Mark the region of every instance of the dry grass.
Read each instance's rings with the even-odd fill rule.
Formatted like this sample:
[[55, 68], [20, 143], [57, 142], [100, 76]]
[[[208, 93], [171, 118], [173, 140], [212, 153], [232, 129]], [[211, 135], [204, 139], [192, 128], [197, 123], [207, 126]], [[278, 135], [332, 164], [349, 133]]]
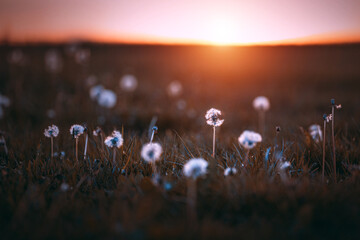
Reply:
[[[9, 151], [7, 156], [0, 146], [0, 228], [2, 239], [51, 239], [85, 238], [164, 239], [200, 238], [265, 239], [273, 238], [294, 239], [355, 239], [359, 235], [360, 211], [360, 150], [359, 141], [360, 131], [358, 107], [360, 103], [358, 95], [360, 72], [358, 68], [359, 59], [354, 57], [360, 50], [358, 45], [348, 46], [289, 48], [251, 48], [229, 49], [165, 47], [90, 46], [92, 56], [88, 65], [79, 65], [63, 52], [64, 62], [63, 72], [56, 74], [46, 73], [43, 64], [44, 51], [50, 47], [43, 46], [23, 47], [29, 61], [23, 66], [10, 65], [5, 60], [12, 47], [0, 46], [1, 63], [0, 72], [2, 92], [11, 98], [12, 104], [1, 123]], [[216, 166], [212, 166], [207, 177], [198, 180], [198, 193], [197, 210], [199, 225], [195, 232], [189, 232], [186, 213], [186, 180], [182, 175], [182, 165], [190, 158], [199, 157], [212, 161], [212, 129], [205, 124], [204, 113], [210, 106], [222, 109], [225, 122], [217, 131], [216, 154]], [[332, 184], [332, 165], [330, 137], [326, 149], [325, 184], [321, 180], [322, 146], [312, 141], [306, 130], [311, 123], [322, 123], [322, 113], [331, 111], [330, 100], [334, 96], [344, 107], [337, 114], [335, 128], [338, 183]], [[267, 120], [267, 131], [264, 142], [250, 152], [250, 165], [246, 168], [239, 167], [246, 153], [237, 143], [237, 138], [244, 129], [257, 129], [257, 114], [251, 107], [252, 99], [258, 95], [268, 95], [272, 105]], [[158, 164], [162, 179], [158, 187], [152, 183], [150, 165], [141, 160], [140, 151], [143, 144], [149, 141], [147, 130], [153, 115], [158, 117], [159, 134], [153, 140], [162, 144], [164, 152]], [[117, 107], [111, 110], [101, 109], [89, 99], [88, 90], [84, 80], [90, 74], [95, 74], [106, 87], [115, 90], [119, 96]], [[109, 135], [114, 128], [124, 132], [124, 147], [117, 151], [117, 168], [112, 165], [112, 151], [102, 146], [100, 138], [90, 134], [97, 125], [98, 116], [104, 116], [103, 131]], [[74, 143], [68, 130], [73, 123], [88, 123], [90, 131], [88, 157], [83, 161], [84, 136], [79, 138], [79, 164], [74, 159]], [[139, 87], [134, 94], [123, 93], [118, 87], [118, 77], [126, 72], [133, 72], [139, 79]], [[65, 157], [56, 156], [50, 161], [50, 140], [43, 136], [43, 129], [53, 123], [60, 127], [60, 136], [54, 140], [54, 152], [65, 151]], [[166, 83], [175, 78], [182, 82], [185, 90], [181, 97], [174, 99], [166, 96]], [[292, 164], [292, 169], [281, 178], [277, 167], [279, 154]], [[237, 175], [224, 178], [222, 169], [235, 164], [239, 170]], [[186, 111], [177, 109], [176, 102], [183, 98], [187, 103]], [[46, 118], [46, 111], [51, 107], [57, 114], [55, 119]], [[196, 110], [195, 118], [187, 115], [188, 109]], [[347, 63], [341, 63], [332, 58], [341, 56]], [[276, 137], [275, 126], [281, 126], [282, 131]], [[239, 56], [247, 57], [248, 61], [242, 60]], [[312, 60], [313, 66], [305, 60]], [[59, 49], [63, 46], [51, 46]]]

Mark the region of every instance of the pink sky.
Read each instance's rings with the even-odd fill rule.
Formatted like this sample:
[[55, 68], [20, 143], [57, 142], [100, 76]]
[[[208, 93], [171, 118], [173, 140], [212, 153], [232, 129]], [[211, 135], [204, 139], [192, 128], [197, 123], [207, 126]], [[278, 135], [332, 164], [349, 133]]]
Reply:
[[151, 43], [182, 43], [225, 44], [282, 43], [321, 43], [355, 41], [360, 41], [360, 0], [251, 0], [246, 1], [236, 0], [183, 0], [90, 0], [0, 0], [0, 35], [7, 34], [13, 41], [61, 41], [75, 39], [84, 39], [97, 41]]

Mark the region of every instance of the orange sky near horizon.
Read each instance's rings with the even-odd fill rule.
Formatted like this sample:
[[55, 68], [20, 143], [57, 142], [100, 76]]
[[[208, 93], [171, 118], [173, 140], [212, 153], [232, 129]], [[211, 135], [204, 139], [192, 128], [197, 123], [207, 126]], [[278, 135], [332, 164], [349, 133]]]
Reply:
[[65, 41], [77, 39], [104, 42], [145, 43], [180, 44], [248, 45], [255, 44], [301, 44], [355, 42], [360, 41], [360, 0], [254, 0], [250, 1], [232, 0], [140, 0], [64, 0], [60, 1], [52, 0], [0, 0], [0, 36], [8, 37], [10, 41], [18, 42], [49, 41]]

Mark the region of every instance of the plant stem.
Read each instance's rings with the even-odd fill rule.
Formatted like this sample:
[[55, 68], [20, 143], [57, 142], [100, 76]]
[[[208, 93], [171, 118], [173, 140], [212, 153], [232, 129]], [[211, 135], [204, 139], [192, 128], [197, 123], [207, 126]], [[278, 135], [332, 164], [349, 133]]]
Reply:
[[259, 112], [259, 131], [262, 136], [263, 137], [264, 137], [265, 131], [265, 112], [266, 111], [262, 110], [257, 111]]
[[113, 164], [116, 165], [116, 149], [114, 146], [113, 151]]
[[87, 147], [88, 143], [88, 135], [86, 132], [85, 143], [84, 156], [84, 160], [86, 160]]
[[197, 196], [196, 189], [196, 180], [192, 178], [189, 178], [187, 181], [187, 207], [188, 223], [191, 228], [194, 229], [197, 227], [197, 222], [196, 203]]
[[324, 120], [323, 138], [323, 155], [322, 170], [322, 180], [324, 183], [324, 179], [325, 165], [325, 155], [326, 139], [326, 120]]
[[53, 160], [53, 137], [49, 138], [51, 139], [51, 163]]
[[244, 166], [247, 166], [249, 162], [248, 160], [250, 149], [247, 149], [247, 150], [244, 162]]
[[75, 154], [76, 160], [78, 163], [78, 138], [75, 138], [75, 146], [76, 144], [75, 149]]
[[215, 144], [216, 130], [215, 125], [213, 128], [213, 150], [212, 157], [215, 157]]
[[334, 127], [335, 118], [334, 117], [335, 107], [336, 106], [332, 105], [332, 136], [333, 152], [333, 170], [334, 180], [335, 184], [337, 180], [336, 175], [336, 159], [335, 144]]

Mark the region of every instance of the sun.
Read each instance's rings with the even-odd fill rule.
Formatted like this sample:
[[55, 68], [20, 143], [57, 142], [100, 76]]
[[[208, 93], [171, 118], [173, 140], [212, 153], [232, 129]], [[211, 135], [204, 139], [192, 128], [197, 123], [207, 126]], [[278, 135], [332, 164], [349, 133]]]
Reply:
[[211, 25], [211, 33], [209, 39], [208, 39], [212, 44], [217, 45], [227, 45], [236, 43], [235, 34], [235, 32], [236, 28], [235, 28], [233, 23], [230, 21], [226, 19], [218, 19], [214, 21], [213, 21]]

